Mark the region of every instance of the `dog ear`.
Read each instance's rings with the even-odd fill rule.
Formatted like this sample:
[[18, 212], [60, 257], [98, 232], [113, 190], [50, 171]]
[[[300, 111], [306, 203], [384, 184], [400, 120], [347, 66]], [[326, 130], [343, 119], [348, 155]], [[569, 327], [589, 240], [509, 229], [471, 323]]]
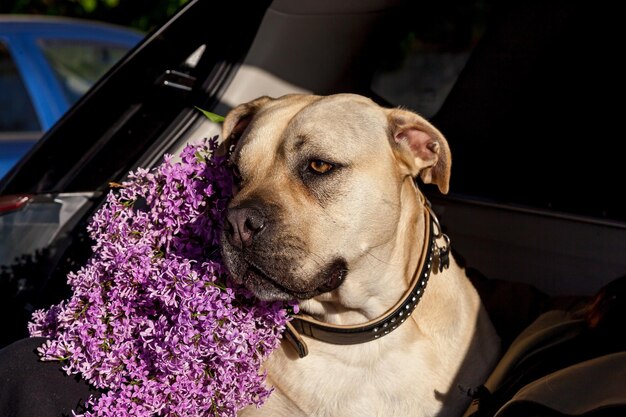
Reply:
[[266, 103], [273, 99], [267, 96], [263, 96], [249, 102], [238, 105], [227, 114], [222, 125], [222, 140], [218, 153], [222, 154], [226, 152], [235, 145], [258, 110]]
[[447, 142], [442, 133], [422, 117], [413, 112], [398, 108], [390, 110], [387, 114], [391, 136], [396, 144], [405, 150], [399, 153], [400, 158], [410, 171], [411, 176], [419, 175], [423, 182], [435, 184], [443, 194], [448, 193], [451, 169], [451, 153]]

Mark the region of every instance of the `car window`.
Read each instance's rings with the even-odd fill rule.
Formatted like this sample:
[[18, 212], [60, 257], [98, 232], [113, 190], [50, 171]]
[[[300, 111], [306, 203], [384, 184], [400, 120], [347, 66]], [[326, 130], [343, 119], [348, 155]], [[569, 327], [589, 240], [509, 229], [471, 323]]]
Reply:
[[370, 89], [393, 106], [402, 106], [421, 113], [444, 133], [454, 154], [450, 189], [452, 194], [491, 203], [501, 203], [577, 216], [591, 216], [611, 222], [626, 220], [626, 206], [618, 190], [623, 188], [622, 155], [617, 150], [622, 139], [623, 99], [626, 88], [626, 62], [620, 58], [626, 38], [625, 26], [626, 6], [619, 2], [591, 9], [580, 3], [526, 2], [498, 2], [490, 0], [464, 0], [457, 2], [416, 2], [397, 20], [391, 21], [387, 31], [396, 31], [395, 41], [387, 43], [386, 59], [379, 61]]
[[55, 75], [63, 89], [63, 93], [71, 104], [75, 102], [114, 64], [126, 54], [129, 47], [99, 42], [75, 40], [40, 40], [39, 44]]
[[4, 132], [36, 132], [41, 130], [33, 105], [18, 70], [8, 49], [4, 43], [0, 42], [0, 93], [0, 131], [0, 135]]
[[[388, 45], [389, 49], [373, 76], [370, 89], [389, 103], [405, 106], [427, 118], [434, 116], [442, 106], [478, 42], [485, 31], [487, 14], [484, 0], [469, 0], [456, 2], [436, 2], [407, 6], [418, 8], [414, 10], [409, 9], [403, 16], [428, 16], [428, 18], [418, 19], [410, 18], [396, 27], [388, 27], [387, 31], [396, 32], [395, 41]], [[392, 21], [389, 26], [396, 26], [398, 22]]]

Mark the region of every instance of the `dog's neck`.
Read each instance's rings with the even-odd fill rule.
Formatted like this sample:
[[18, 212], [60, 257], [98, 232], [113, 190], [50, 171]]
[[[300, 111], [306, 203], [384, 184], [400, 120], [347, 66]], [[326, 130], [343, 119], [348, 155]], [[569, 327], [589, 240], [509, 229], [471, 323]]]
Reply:
[[[352, 325], [366, 322], [381, 316], [393, 306], [406, 291], [418, 266], [424, 243], [426, 207], [426, 200], [410, 178], [403, 183], [400, 199], [403, 208], [394, 234], [395, 238], [383, 245], [365, 249], [363, 255], [350, 267], [349, 276], [341, 286], [335, 290], [301, 302], [300, 306], [302, 311], [321, 321], [339, 325]], [[354, 294], [361, 294], [356, 299]], [[381, 292], [381, 287], [386, 290]]]
[[[340, 344], [352, 344], [365, 342], [384, 336], [401, 325], [411, 314], [424, 293], [434, 265], [446, 267], [449, 248], [449, 242], [446, 238], [443, 248], [438, 246], [437, 239], [443, 237], [437, 220], [423, 195], [414, 186], [403, 193], [403, 197], [409, 196], [412, 200], [403, 202], [405, 208], [399, 221], [394, 240], [384, 247], [377, 248], [364, 257], [366, 265], [357, 264], [355, 269], [351, 271], [351, 280], [347, 280], [340, 288], [323, 296], [306, 302], [301, 306], [306, 313], [311, 314], [313, 318], [300, 315], [296, 317], [289, 333], [299, 347], [301, 357], [306, 354], [306, 348], [298, 337], [298, 331], [314, 338], [331, 343]], [[371, 258], [377, 260], [373, 266]], [[362, 294], [358, 298], [353, 294]], [[381, 292], [381, 287], [387, 290]]]

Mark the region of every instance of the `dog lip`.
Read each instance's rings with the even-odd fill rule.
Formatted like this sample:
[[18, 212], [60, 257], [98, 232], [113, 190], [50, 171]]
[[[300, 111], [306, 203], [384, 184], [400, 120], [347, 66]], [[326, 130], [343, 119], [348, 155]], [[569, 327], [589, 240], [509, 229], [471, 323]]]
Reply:
[[[244, 281], [244, 285], [255, 279], [253, 278], [261, 278], [267, 285], [271, 285], [276, 290], [288, 295], [293, 298], [302, 299], [310, 298], [315, 295], [310, 291], [299, 291], [288, 288], [282, 285], [275, 279], [271, 275], [267, 274], [264, 270], [253, 264], [249, 263], [249, 267], [244, 274], [245, 279]], [[255, 293], [257, 293], [254, 288], [247, 288]]]
[[319, 294], [335, 290], [343, 283], [347, 274], [347, 268], [343, 265], [332, 265], [335, 267], [331, 267], [328, 274], [328, 277], [322, 285], [317, 288], [316, 292]]
[[[254, 264], [248, 262], [249, 267], [244, 274], [244, 277], [249, 278], [259, 277], [260, 278], [280, 291], [294, 296], [298, 296], [298, 292], [291, 290], [278, 283], [276, 279], [272, 278], [269, 274], [265, 273], [265, 271]], [[253, 290], [252, 287], [248, 289]]]
[[247, 285], [260, 278], [268, 285], [272, 286], [274, 290], [278, 290], [282, 293], [298, 299], [308, 299], [321, 294], [337, 289], [344, 281], [348, 271], [347, 266], [344, 260], [334, 260], [322, 273], [324, 276], [322, 284], [310, 290], [300, 291], [286, 287], [280, 283], [263, 269], [248, 261], [249, 266], [243, 275], [244, 277], [244, 285], [253, 292], [256, 293], [255, 289]]

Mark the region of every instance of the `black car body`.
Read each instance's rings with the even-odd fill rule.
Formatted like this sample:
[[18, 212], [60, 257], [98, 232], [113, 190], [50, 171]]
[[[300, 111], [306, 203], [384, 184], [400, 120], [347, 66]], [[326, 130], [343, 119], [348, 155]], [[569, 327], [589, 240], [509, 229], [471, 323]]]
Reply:
[[626, 273], [626, 205], [621, 195], [624, 177], [620, 147], [623, 137], [621, 102], [626, 92], [626, 64], [620, 55], [626, 40], [626, 6], [619, 2], [522, 2], [466, 1], [424, 2], [395, 0], [214, 2], [191, 0], [163, 26], [154, 31], [106, 74], [44, 137], [0, 183], [0, 247], [2, 308], [5, 317], [20, 317], [3, 322], [2, 345], [26, 335], [26, 322], [33, 310], [57, 302], [68, 295], [64, 277], [88, 258], [90, 249], [84, 228], [89, 215], [97, 209], [112, 182], [120, 182], [130, 170], [157, 165], [165, 152], [174, 153], [186, 142], [219, 134], [220, 126], [207, 120], [195, 107], [223, 115], [238, 103], [263, 95], [276, 96], [292, 92], [323, 94], [350, 92], [363, 94], [384, 105], [408, 107], [423, 114], [445, 134], [451, 146], [453, 163], [450, 194], [444, 196], [427, 186], [423, 186], [457, 252], [487, 278], [528, 284], [551, 296], [588, 296]]

